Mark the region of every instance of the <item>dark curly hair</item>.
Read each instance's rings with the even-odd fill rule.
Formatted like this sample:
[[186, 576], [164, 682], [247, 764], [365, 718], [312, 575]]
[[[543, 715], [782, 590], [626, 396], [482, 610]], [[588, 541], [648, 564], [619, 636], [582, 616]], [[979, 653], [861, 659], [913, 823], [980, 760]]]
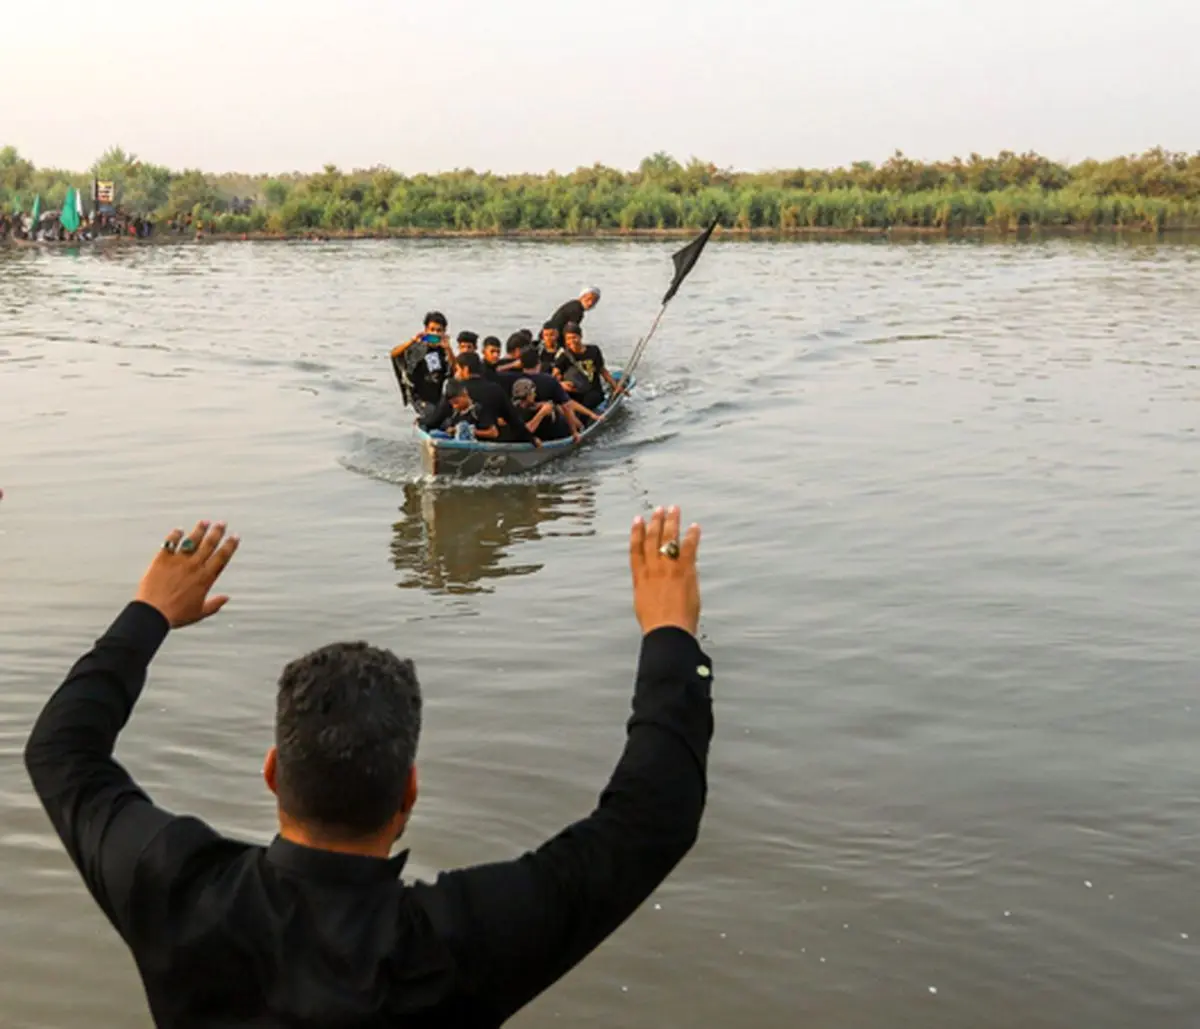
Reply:
[[281, 807], [290, 817], [331, 834], [352, 838], [366, 836], [383, 828], [400, 808], [415, 759], [421, 723], [422, 695], [413, 662], [359, 641], [329, 644], [287, 664], [279, 678], [276, 709], [277, 793]]

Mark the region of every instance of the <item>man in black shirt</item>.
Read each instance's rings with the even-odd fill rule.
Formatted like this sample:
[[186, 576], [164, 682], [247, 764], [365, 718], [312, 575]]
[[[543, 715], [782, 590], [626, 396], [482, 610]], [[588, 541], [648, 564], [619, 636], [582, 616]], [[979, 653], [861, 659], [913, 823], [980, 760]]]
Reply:
[[548, 374], [553, 374], [557, 358], [561, 348], [561, 336], [558, 328], [548, 321], [542, 328], [538, 353], [541, 370]]
[[445, 315], [437, 311], [431, 311], [425, 315], [424, 330], [392, 350], [390, 356], [406, 405], [410, 400], [419, 413], [424, 405], [436, 405], [440, 399], [445, 381], [450, 377], [453, 357], [445, 334], [447, 323]]
[[[457, 355], [455, 361], [455, 377], [463, 383], [472, 402], [479, 409], [476, 416], [481, 423], [500, 428], [494, 442], [524, 442], [539, 446], [541, 441], [525, 427], [525, 420], [512, 404], [507, 390], [483, 377], [483, 362], [477, 353], [470, 352]], [[451, 419], [453, 413], [448, 397], [420, 424], [440, 427]]]
[[478, 334], [470, 330], [461, 330], [456, 337], [457, 347], [456, 357], [465, 353], [476, 353], [478, 342]]
[[569, 323], [565, 332], [566, 345], [556, 361], [556, 366], [566, 390], [584, 406], [593, 411], [597, 410], [605, 401], [603, 386], [605, 382], [614, 390], [617, 386], [616, 381], [606, 368], [602, 351], [594, 344], [584, 345], [580, 326]]
[[571, 436], [577, 440], [580, 436], [569, 428], [560, 408], [551, 401], [538, 401], [536, 384], [528, 378], [521, 378], [512, 386], [512, 399], [514, 406], [526, 419], [526, 427], [544, 442], [551, 442]]
[[475, 403], [468, 392], [465, 382], [456, 378], [447, 383], [443, 398], [437, 406], [427, 406], [425, 415], [418, 419], [419, 426], [427, 432], [441, 432], [459, 439], [477, 439], [485, 441], [500, 441], [500, 429], [490, 411]]
[[585, 313], [597, 304], [600, 299], [600, 290], [596, 287], [586, 287], [578, 298], [566, 302], [559, 307], [545, 324], [556, 329], [560, 339], [565, 338], [565, 331], [567, 323], [581, 324], [584, 318]]
[[168, 634], [220, 611], [229, 597], [208, 595], [239, 545], [220, 524], [169, 533], [130, 602], [47, 702], [25, 747], [25, 765], [49, 819], [92, 896], [133, 954], [158, 1029], [278, 1028], [497, 1027], [577, 965], [632, 914], [693, 847], [705, 804], [707, 756], [712, 733], [711, 662], [696, 643], [700, 602], [696, 565], [700, 531], [694, 525], [680, 541], [678, 509], [659, 509], [647, 525], [637, 518], [629, 538], [635, 609], [644, 636], [625, 747], [595, 810], [536, 849], [512, 860], [441, 873], [433, 883], [399, 881], [407, 853], [389, 856], [412, 814], [418, 791], [415, 762], [423, 702], [413, 662], [360, 642], [327, 645], [286, 665], [278, 683], [275, 744], [268, 753], [263, 774], [278, 803], [279, 833], [267, 847], [227, 838], [199, 819], [158, 808], [112, 755], [145, 684], [149, 664]]
[[510, 335], [505, 345], [505, 355], [497, 370], [505, 372], [521, 372], [521, 356], [523, 351], [533, 344], [526, 339], [525, 330], [519, 330]]
[[535, 384], [535, 398], [539, 403], [550, 402], [558, 406], [562, 411], [564, 419], [572, 435], [577, 438], [581, 430], [580, 417], [585, 418], [593, 422], [600, 420], [600, 416], [573, 399], [563, 386], [562, 382], [553, 376], [539, 371], [539, 355], [530, 347], [522, 352], [521, 361], [524, 376]]
[[[500, 340], [494, 336], [489, 336], [484, 339], [482, 346], [482, 374], [485, 379], [498, 385], [510, 393], [514, 383], [520, 378], [520, 369], [502, 361]], [[519, 351], [517, 355], [519, 360]]]

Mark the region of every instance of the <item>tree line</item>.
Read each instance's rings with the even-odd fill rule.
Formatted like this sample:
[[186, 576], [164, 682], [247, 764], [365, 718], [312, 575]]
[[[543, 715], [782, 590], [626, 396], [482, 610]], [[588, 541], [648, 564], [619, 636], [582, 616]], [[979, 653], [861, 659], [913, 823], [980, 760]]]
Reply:
[[467, 169], [435, 174], [404, 175], [382, 166], [345, 172], [330, 164], [316, 174], [257, 175], [208, 174], [196, 169], [174, 171], [113, 147], [83, 173], [37, 167], [11, 147], [0, 148], [0, 210], [29, 210], [37, 194], [44, 210], [60, 205], [70, 185], [90, 195], [92, 179], [114, 182], [118, 206], [130, 214], [164, 220], [187, 216], [221, 233], [371, 232], [568, 232], [693, 229], [717, 220], [728, 229], [792, 231], [903, 228], [938, 230], [1037, 227], [1162, 230], [1200, 228], [1200, 154], [1173, 153], [1157, 147], [1142, 154], [1064, 165], [1030, 152], [922, 163], [897, 152], [881, 165], [862, 161], [845, 168], [738, 172], [694, 159], [685, 164], [662, 152], [646, 158], [634, 172], [598, 165], [564, 173], [501, 175]]

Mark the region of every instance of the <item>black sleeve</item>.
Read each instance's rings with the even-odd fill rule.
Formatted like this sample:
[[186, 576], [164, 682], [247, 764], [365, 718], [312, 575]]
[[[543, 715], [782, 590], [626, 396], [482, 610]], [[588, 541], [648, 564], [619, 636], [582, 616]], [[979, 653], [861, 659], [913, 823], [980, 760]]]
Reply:
[[76, 663], [42, 710], [23, 753], [26, 767], [39, 800], [88, 890], [123, 938], [130, 943], [130, 900], [137, 861], [156, 836], [178, 818], [154, 805], [113, 756], [117, 736], [125, 725], [145, 683], [148, 665], [170, 629], [161, 612], [141, 602], [132, 602], [125, 608], [91, 650]]
[[507, 392], [500, 389], [500, 413], [511, 430], [520, 440], [532, 443], [537, 437], [528, 429], [526, 423], [521, 414], [516, 408]]
[[448, 398], [443, 395], [438, 404], [431, 410], [427, 409], [427, 413], [420, 418], [419, 425], [425, 431], [439, 428], [449, 419], [453, 411]]
[[441, 874], [433, 885], [417, 884], [414, 888], [435, 929], [459, 959], [464, 996], [477, 1013], [500, 1024], [579, 963], [630, 916], [679, 863], [696, 841], [706, 798], [706, 764], [713, 727], [711, 699], [711, 663], [692, 636], [680, 629], [662, 628], [644, 637], [625, 748], [594, 812], [519, 859]]

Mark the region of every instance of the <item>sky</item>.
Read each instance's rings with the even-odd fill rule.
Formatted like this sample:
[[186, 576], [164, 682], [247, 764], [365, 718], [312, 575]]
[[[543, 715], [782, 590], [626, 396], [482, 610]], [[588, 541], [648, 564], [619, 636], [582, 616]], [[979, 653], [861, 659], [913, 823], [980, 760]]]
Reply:
[[857, 160], [883, 161], [898, 149], [919, 160], [1029, 150], [1063, 161], [1111, 157], [1160, 145], [1173, 150], [1200, 151], [1200, 0], [916, 0], [491, 0], [285, 0], [182, 2], [60, 0], [44, 8], [26, 46], [6, 46], [0, 64], [0, 145], [12, 144], [38, 165], [84, 169], [111, 144], [173, 168], [274, 173], [387, 165], [406, 173], [468, 167], [499, 172], [566, 170], [597, 162], [629, 169], [657, 150], [740, 170], [842, 166]]

